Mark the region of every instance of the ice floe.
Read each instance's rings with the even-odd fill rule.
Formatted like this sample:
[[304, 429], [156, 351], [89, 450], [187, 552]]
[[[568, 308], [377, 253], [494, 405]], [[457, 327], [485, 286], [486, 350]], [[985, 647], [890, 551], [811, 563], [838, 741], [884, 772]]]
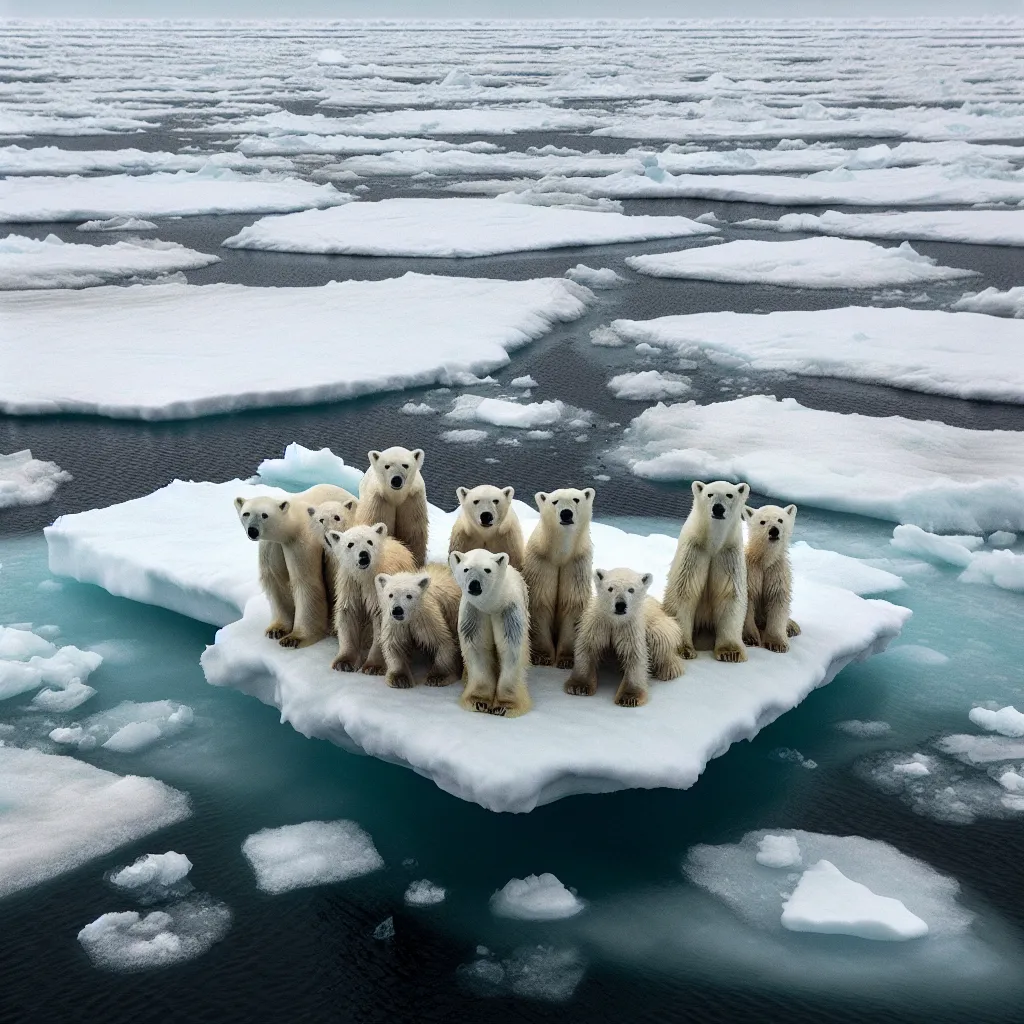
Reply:
[[55, 689], [48, 687], [39, 691], [33, 698], [31, 704], [33, 708], [49, 712], [65, 712], [75, 709], [96, 694], [96, 689], [76, 679], [71, 680], [67, 685], [62, 688]]
[[1008, 590], [1024, 592], [1024, 555], [1004, 549], [992, 551], [980, 551], [973, 554], [968, 565], [959, 578], [962, 582], [973, 583], [986, 583]]
[[110, 709], [93, 715], [82, 724], [55, 728], [48, 735], [53, 742], [83, 750], [92, 750], [100, 747], [111, 752], [128, 754], [138, 752], [161, 740], [173, 737], [193, 723], [194, 713], [191, 707], [169, 700], [141, 702], [125, 701]]
[[[0, 411], [9, 414], [72, 412], [145, 419], [181, 418], [258, 407], [316, 403], [451, 379], [457, 373], [489, 371], [508, 364], [509, 352], [546, 333], [556, 322], [573, 320], [582, 314], [593, 293], [561, 278], [508, 281], [410, 274], [387, 280], [333, 282], [321, 287], [250, 287], [236, 284], [139, 286], [42, 293], [11, 293], [0, 296], [0, 364], [19, 365], [19, 373], [0, 377]], [[370, 338], [374, 345], [348, 345], [344, 359], [323, 358], [350, 340]], [[289, 361], [277, 359], [283, 334], [291, 336]]]
[[574, 948], [555, 948], [537, 945], [519, 948], [499, 961], [488, 950], [478, 951], [478, 959], [459, 967], [458, 978], [476, 996], [494, 997], [511, 994], [519, 997], [554, 1002], [564, 1002], [570, 998], [584, 976], [586, 966], [579, 951]]
[[1005, 317], [1024, 318], [1024, 286], [1017, 286], [1004, 291], [991, 287], [977, 293], [966, 293], [950, 307], [955, 311], [965, 311]]
[[895, 548], [931, 561], [955, 566], [965, 569], [960, 578], [963, 582], [995, 585], [1004, 589], [1024, 591], [1024, 556], [1006, 549], [982, 550], [983, 540], [980, 536], [962, 535], [939, 535], [926, 532], [913, 525], [895, 527], [891, 543]]
[[430, 906], [444, 902], [446, 895], [446, 889], [426, 879], [411, 882], [404, 895], [404, 902], [410, 906]]
[[680, 397], [691, 391], [691, 379], [681, 375], [655, 370], [648, 370], [618, 374], [610, 379], [607, 386], [616, 398], [640, 401], [649, 401]]
[[573, 413], [560, 399], [533, 403], [521, 403], [472, 395], [463, 395], [456, 399], [447, 415], [451, 419], [465, 421], [476, 421], [498, 426], [520, 429], [531, 429], [557, 424]]
[[802, 857], [801, 851], [796, 838], [790, 835], [777, 835], [765, 834], [758, 842], [758, 847], [755, 858], [758, 863], [771, 868], [786, 868], [800, 865]]
[[[44, 503], [52, 499], [59, 485], [71, 481], [72, 475], [53, 462], [34, 459], [30, 450], [26, 449], [7, 455], [0, 454], [0, 508]], [[8, 361], [7, 366], [16, 365]]]
[[347, 464], [327, 447], [314, 451], [294, 442], [287, 445], [281, 459], [266, 459], [260, 462], [257, 473], [262, 483], [294, 492], [305, 490], [311, 485], [306, 480], [343, 487], [353, 494], [358, 494], [363, 472]]
[[[370, 137], [348, 134], [333, 134], [336, 124], [320, 115], [311, 115], [312, 121], [304, 121], [298, 134], [278, 127], [268, 135], [255, 135], [242, 139], [235, 148], [240, 154], [260, 158], [275, 156], [339, 156], [344, 157], [366, 154], [379, 154], [397, 151], [423, 150], [440, 151], [458, 150], [476, 153], [498, 152], [499, 146], [489, 142], [455, 143], [434, 139], [410, 137]], [[322, 133], [315, 130], [315, 125], [323, 128], [330, 127], [331, 131]], [[296, 117], [286, 112], [279, 112], [275, 117]]]
[[51, 688], [42, 691], [34, 702], [35, 706], [47, 709], [65, 705], [76, 706], [96, 692], [83, 684], [103, 660], [99, 653], [81, 650], [71, 645], [59, 648], [33, 633], [20, 628], [0, 626], [0, 701], [43, 686]]
[[544, 873], [540, 875], [530, 875], [522, 879], [511, 879], [505, 886], [494, 893], [490, 902], [492, 912], [497, 916], [525, 920], [549, 921], [571, 917], [581, 912], [586, 905], [552, 873]]
[[53, 878], [163, 827], [181, 821], [191, 813], [188, 796], [153, 779], [113, 774], [71, 757], [0, 745], [0, 785], [4, 794], [4, 812], [0, 817], [0, 897]]
[[0, 240], [0, 290], [23, 289], [76, 288], [101, 285], [121, 278], [155, 276], [206, 266], [220, 261], [220, 257], [195, 251], [177, 243], [154, 240], [133, 240], [104, 245], [66, 243], [52, 233], [42, 240], [12, 234]]
[[251, 159], [241, 153], [174, 153], [159, 151], [148, 151], [132, 148], [101, 150], [78, 150], [47, 146], [28, 148], [12, 145], [0, 147], [0, 175], [72, 175], [121, 173], [136, 174], [158, 172], [197, 171], [206, 167], [238, 170], [291, 169], [291, 161], [279, 158]]
[[117, 870], [110, 875], [109, 880], [117, 888], [134, 891], [156, 888], [168, 888], [183, 880], [192, 868], [192, 863], [186, 855], [172, 851], [160, 854], [145, 854], [131, 864]]
[[992, 710], [981, 707], [973, 708], [968, 715], [972, 723], [990, 732], [994, 732], [1006, 737], [1019, 738], [1024, 737], [1024, 715], [1012, 706], [1007, 706], [997, 710]]
[[225, 240], [224, 246], [290, 252], [383, 256], [441, 257], [473, 257], [512, 252], [710, 234], [718, 229], [685, 218], [608, 213], [598, 216], [585, 211], [467, 198], [435, 199], [401, 198], [264, 218]]

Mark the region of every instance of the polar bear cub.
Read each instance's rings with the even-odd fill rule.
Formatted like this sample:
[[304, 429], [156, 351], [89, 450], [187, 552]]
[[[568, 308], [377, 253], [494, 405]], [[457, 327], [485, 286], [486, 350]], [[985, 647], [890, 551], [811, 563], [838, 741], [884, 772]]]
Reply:
[[331, 548], [326, 539], [326, 535], [329, 530], [343, 532], [354, 525], [358, 506], [358, 499], [350, 495], [345, 501], [328, 501], [315, 505], [307, 505], [307, 512], [310, 517], [312, 529], [320, 537], [325, 552], [330, 554]]
[[449, 554], [449, 565], [461, 592], [458, 625], [459, 640], [466, 671], [466, 684], [459, 702], [465, 709], [510, 717], [522, 715], [530, 709], [531, 703], [526, 683], [526, 674], [529, 662], [529, 611], [526, 585], [520, 573], [509, 565], [509, 555], [476, 549], [466, 553], [454, 551]]
[[523, 575], [529, 589], [532, 657], [536, 664], [572, 668], [577, 623], [591, 597], [592, 553], [590, 529], [595, 492], [592, 487], [581, 490], [565, 488], [548, 493], [538, 492], [534, 497], [541, 516], [526, 546]]
[[590, 696], [596, 692], [598, 666], [602, 655], [610, 649], [616, 656], [623, 675], [614, 699], [616, 705], [627, 707], [641, 706], [647, 702], [649, 676], [659, 680], [674, 679], [684, 673], [684, 661], [678, 653], [682, 637], [678, 623], [665, 612], [657, 600], [646, 595], [653, 578], [650, 573], [640, 574], [625, 568], [594, 571], [595, 592], [582, 616], [577, 629], [574, 670], [564, 689], [568, 694]]
[[311, 526], [307, 508], [328, 501], [352, 497], [344, 489], [325, 483], [284, 499], [272, 496], [237, 497], [234, 502], [238, 517], [249, 539], [259, 543], [259, 572], [261, 585], [271, 605], [272, 620], [264, 635], [286, 647], [302, 647], [316, 642], [326, 636], [329, 628], [327, 595], [321, 541]]
[[[336, 568], [335, 585], [335, 626], [339, 643], [338, 653], [331, 667], [340, 671], [355, 671], [358, 666], [366, 674], [384, 674], [385, 665], [380, 646], [381, 617], [375, 582], [376, 575], [415, 571], [416, 566], [412, 555], [402, 543], [388, 536], [388, 528], [383, 522], [370, 526], [355, 526], [344, 532], [329, 530], [326, 537], [334, 555]], [[368, 625], [373, 632], [369, 652], [363, 658], [364, 640]]]
[[744, 502], [749, 493], [749, 485], [719, 481], [709, 483], [693, 481], [693, 507], [683, 526], [670, 570], [663, 604], [666, 612], [677, 619], [682, 633], [680, 653], [687, 659], [696, 657], [694, 630], [708, 629], [714, 633], [714, 657], [723, 662], [747, 661], [742, 636], [746, 612], [747, 584], [742, 527]]
[[743, 642], [749, 646], [761, 646], [770, 651], [784, 653], [790, 649], [787, 637], [798, 636], [801, 628], [790, 617], [792, 578], [789, 556], [789, 547], [798, 506], [791, 504], [784, 508], [768, 504], [757, 509], [745, 507], [742, 514], [748, 525], [745, 556], [747, 579], [747, 609], [743, 632]]
[[447, 564], [430, 563], [422, 571], [412, 573], [378, 574], [375, 580], [381, 616], [380, 645], [387, 670], [385, 680], [393, 688], [408, 688], [415, 684], [410, 662], [416, 651], [426, 652], [432, 660], [425, 679], [428, 686], [446, 686], [460, 678], [462, 668], [457, 636], [457, 624], [461, 592]]
[[524, 555], [524, 542], [520, 520], [510, 505], [515, 493], [511, 486], [503, 488], [487, 485], [472, 488], [460, 487], [456, 491], [460, 506], [460, 513], [451, 531], [449, 551], [466, 551], [479, 548], [495, 553], [504, 552], [508, 554], [510, 566], [522, 571]]
[[406, 546], [415, 559], [416, 567], [425, 564], [428, 529], [428, 511], [424, 484], [420, 473], [424, 457], [423, 449], [410, 450], [395, 446], [384, 451], [368, 451], [369, 469], [361, 480], [356, 522], [360, 525], [373, 525], [379, 522], [385, 523], [389, 535]]

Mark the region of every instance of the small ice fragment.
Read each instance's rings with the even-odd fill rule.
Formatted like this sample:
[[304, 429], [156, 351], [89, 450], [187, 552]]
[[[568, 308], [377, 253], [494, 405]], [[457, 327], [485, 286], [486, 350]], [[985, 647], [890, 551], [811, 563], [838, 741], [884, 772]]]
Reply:
[[785, 868], [800, 865], [802, 857], [800, 848], [796, 839], [792, 836], [768, 834], [758, 841], [757, 862], [765, 866], [773, 868]]

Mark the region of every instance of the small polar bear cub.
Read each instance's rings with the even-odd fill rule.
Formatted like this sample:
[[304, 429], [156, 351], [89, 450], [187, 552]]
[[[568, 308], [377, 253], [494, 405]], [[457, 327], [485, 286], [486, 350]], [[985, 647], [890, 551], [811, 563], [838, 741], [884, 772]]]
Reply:
[[456, 491], [460, 506], [460, 513], [451, 531], [448, 553], [455, 550], [466, 551], [480, 548], [495, 553], [504, 552], [508, 554], [510, 564], [518, 570], [522, 570], [525, 546], [520, 522], [511, 504], [515, 492], [511, 486], [503, 488], [489, 485], [483, 485], [472, 488], [460, 487]]
[[742, 513], [748, 527], [745, 556], [747, 576], [747, 608], [742, 640], [749, 646], [760, 646], [770, 651], [784, 653], [790, 649], [787, 637], [800, 635], [800, 626], [790, 618], [792, 578], [789, 556], [789, 547], [798, 507], [792, 503], [784, 508], [768, 504], [757, 509], [746, 507]]
[[466, 684], [459, 702], [465, 709], [509, 717], [521, 716], [530, 709], [531, 703], [526, 683], [526, 675], [529, 662], [529, 617], [527, 589], [521, 574], [509, 564], [509, 555], [477, 549], [465, 553], [453, 550], [449, 557], [449, 566], [462, 593], [458, 621], [459, 640], [466, 671]]
[[748, 660], [742, 643], [747, 600], [747, 582], [742, 525], [744, 505], [750, 486], [722, 481], [708, 483], [693, 481], [693, 507], [681, 531], [675, 555], [670, 568], [663, 605], [666, 612], [677, 619], [682, 633], [680, 652], [688, 660], [696, 657], [694, 635], [697, 630], [711, 630], [714, 635], [714, 657], [722, 662], [740, 662]]
[[421, 449], [410, 450], [396, 445], [383, 451], [368, 451], [369, 469], [360, 482], [356, 524], [373, 525], [379, 522], [385, 523], [390, 536], [406, 545], [419, 567], [425, 563], [428, 531], [428, 512], [424, 482], [420, 474], [425, 452]]
[[592, 696], [596, 691], [598, 665], [602, 655], [610, 649], [615, 654], [623, 674], [613, 702], [618, 706], [635, 707], [648, 703], [648, 679], [669, 680], [684, 674], [684, 661], [678, 653], [682, 636], [678, 623], [665, 613], [660, 603], [646, 593], [653, 579], [651, 573], [641, 574], [625, 568], [594, 571], [595, 592], [582, 616], [577, 629], [574, 670], [564, 689], [571, 695]]
[[354, 525], [358, 506], [358, 499], [351, 497], [345, 501], [329, 501], [316, 505], [306, 506], [313, 530], [321, 539], [325, 552], [330, 553], [331, 548], [325, 536], [329, 530], [343, 532]]

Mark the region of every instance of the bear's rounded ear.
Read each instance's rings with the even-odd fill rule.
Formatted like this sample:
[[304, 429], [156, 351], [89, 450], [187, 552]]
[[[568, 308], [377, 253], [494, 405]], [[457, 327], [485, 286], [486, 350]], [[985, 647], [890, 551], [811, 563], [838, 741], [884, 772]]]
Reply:
[[464, 557], [464, 553], [457, 551], [452, 551], [449, 555], [449, 567], [454, 572], [456, 568], [460, 565]]
[[584, 498], [589, 502], [593, 501], [596, 493], [595, 489], [587, 487], [583, 490]]
[[456, 491], [457, 497], [460, 503], [463, 503], [469, 492], [467, 488], [463, 486], [459, 486]]
[[381, 457], [381, 452], [372, 450], [367, 453], [368, 454], [368, 458], [371, 464], [376, 464]]
[[605, 571], [601, 569], [595, 569], [594, 574], [595, 579], [598, 583], [603, 582], [605, 576]]
[[313, 506], [307, 506], [307, 512], [308, 516], [312, 518], [316, 512], [316, 508]]
[[380, 573], [375, 578], [375, 582], [378, 589], [383, 590], [387, 585], [390, 577], [386, 574]]
[[388, 532], [388, 528], [386, 524], [381, 521], [373, 526], [374, 533], [381, 537], [386, 536]]
[[504, 568], [508, 563], [509, 559], [507, 553], [502, 552], [495, 556], [495, 564], [500, 567]]
[[755, 510], [748, 506], [744, 506], [741, 514], [743, 519], [748, 520], [752, 518], [754, 514]]
[[749, 495], [750, 491], [750, 486], [746, 483], [739, 484], [737, 489], [741, 497], [745, 498]]
[[417, 580], [417, 584], [420, 589], [425, 591], [429, 586], [431, 581], [429, 574], [424, 574]]
[[784, 510], [787, 516], [794, 518], [799, 508], [794, 504], [789, 504], [791, 505], [786, 506]]
[[332, 546], [341, 540], [341, 533], [337, 531], [329, 531], [325, 534], [325, 538], [328, 542]]
[[535, 497], [535, 503], [538, 508], [546, 503], [548, 499], [548, 494], [545, 492], [537, 492], [534, 497]]
[[692, 481], [691, 488], [692, 492], [695, 497], [702, 495], [706, 485], [702, 481]]
[[346, 502], [345, 502], [343, 506], [346, 510], [351, 511], [357, 506], [357, 499], [353, 498]]
[[235, 507], [239, 510], [244, 506], [246, 499], [243, 497], [236, 497], [234, 500]]
[[514, 498], [515, 492], [513, 487], [509, 486], [502, 489], [502, 493], [506, 500], [510, 501]]
[[279, 506], [280, 511], [284, 512], [287, 511], [291, 503], [287, 500], [280, 503]]
[[645, 588], [650, 586], [653, 581], [653, 574], [649, 573], [646, 573], [641, 576], [641, 582]]
[[425, 454], [423, 449], [416, 449], [412, 451], [412, 456], [417, 465], [422, 465], [423, 460]]

